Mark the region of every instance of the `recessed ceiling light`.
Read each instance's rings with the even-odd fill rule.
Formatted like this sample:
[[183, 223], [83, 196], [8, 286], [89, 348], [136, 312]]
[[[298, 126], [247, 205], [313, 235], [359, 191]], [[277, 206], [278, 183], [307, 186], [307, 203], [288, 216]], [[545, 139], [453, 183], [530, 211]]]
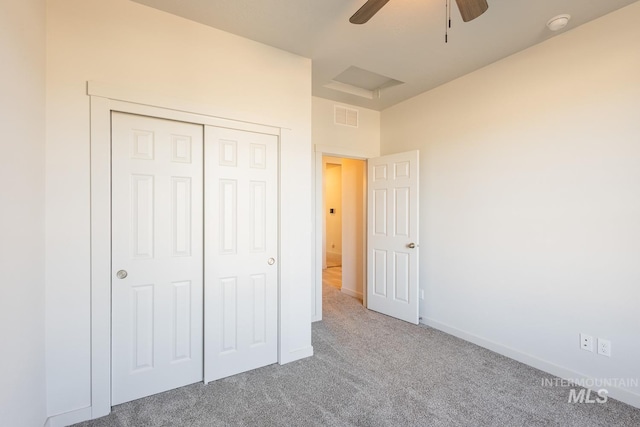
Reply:
[[554, 17], [549, 20], [546, 25], [552, 31], [557, 31], [565, 27], [568, 23], [571, 17], [570, 15], [566, 14], [562, 14]]

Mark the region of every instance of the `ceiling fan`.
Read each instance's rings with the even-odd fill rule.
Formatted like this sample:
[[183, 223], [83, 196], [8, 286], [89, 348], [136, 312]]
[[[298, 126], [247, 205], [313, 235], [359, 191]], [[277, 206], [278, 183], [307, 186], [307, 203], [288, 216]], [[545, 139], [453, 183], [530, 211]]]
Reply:
[[[456, 0], [456, 1], [464, 22], [470, 21], [482, 15], [488, 8], [487, 0]], [[368, 0], [350, 19], [349, 21], [354, 24], [364, 24], [376, 14], [389, 0]]]

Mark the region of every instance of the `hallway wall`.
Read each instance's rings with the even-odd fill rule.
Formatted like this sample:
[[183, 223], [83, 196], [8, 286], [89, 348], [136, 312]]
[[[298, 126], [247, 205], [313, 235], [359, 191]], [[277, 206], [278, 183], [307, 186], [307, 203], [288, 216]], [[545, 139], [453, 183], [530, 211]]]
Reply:
[[342, 207], [343, 212], [342, 227], [343, 250], [342, 277], [342, 292], [362, 300], [366, 279], [366, 245], [365, 241], [366, 233], [366, 208], [365, 204], [366, 196], [366, 162], [362, 160], [342, 159]]
[[[324, 158], [325, 164], [325, 205], [324, 209], [326, 241], [324, 243], [326, 258], [324, 262], [324, 267], [342, 265], [343, 217], [343, 193], [342, 189], [343, 183], [341, 160], [337, 159]], [[334, 209], [334, 214], [330, 213], [330, 209]], [[341, 164], [331, 163], [335, 161]]]

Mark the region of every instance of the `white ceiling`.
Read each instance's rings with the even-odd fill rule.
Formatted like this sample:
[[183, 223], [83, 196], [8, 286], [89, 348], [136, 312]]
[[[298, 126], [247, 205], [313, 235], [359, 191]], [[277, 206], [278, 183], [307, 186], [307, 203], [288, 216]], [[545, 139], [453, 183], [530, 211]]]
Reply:
[[[376, 110], [381, 110], [517, 52], [638, 0], [488, 0], [489, 8], [487, 12], [470, 23], [463, 23], [453, 0], [452, 27], [449, 31], [448, 44], [444, 43], [445, 19], [445, 0], [392, 0], [365, 25], [354, 25], [347, 21], [366, 0], [132, 0], [137, 2], [312, 59], [313, 63], [313, 95]], [[405, 83], [381, 90], [380, 98], [369, 99], [323, 87], [352, 65]], [[555, 34], [545, 27], [549, 18], [566, 12], [573, 17], [567, 27]]]

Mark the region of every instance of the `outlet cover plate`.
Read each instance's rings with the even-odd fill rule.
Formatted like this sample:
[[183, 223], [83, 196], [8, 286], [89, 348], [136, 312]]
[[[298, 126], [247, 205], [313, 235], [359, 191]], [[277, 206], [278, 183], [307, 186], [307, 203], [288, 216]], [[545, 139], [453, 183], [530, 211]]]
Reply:
[[599, 355], [608, 356], [606, 357], [611, 357], [611, 341], [599, 338], [598, 337], [597, 343], [598, 341], [597, 351]]
[[593, 337], [584, 333], [580, 333], [580, 347], [581, 349], [586, 351], [593, 352]]

